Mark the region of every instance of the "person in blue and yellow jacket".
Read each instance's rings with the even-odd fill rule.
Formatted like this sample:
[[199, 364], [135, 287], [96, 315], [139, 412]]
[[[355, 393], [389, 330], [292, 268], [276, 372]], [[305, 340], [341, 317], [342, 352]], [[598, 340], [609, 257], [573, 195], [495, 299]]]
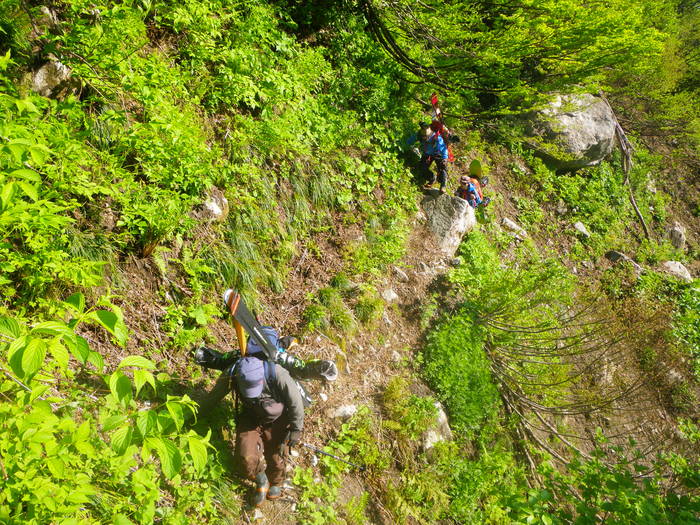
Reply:
[[442, 135], [439, 130], [434, 130], [433, 127], [426, 124], [421, 124], [421, 129], [419, 134], [419, 138], [421, 143], [421, 158], [420, 162], [421, 170], [427, 181], [423, 187], [425, 190], [430, 189], [436, 180], [436, 175], [429, 169], [434, 160], [437, 169], [437, 180], [440, 186], [440, 191], [444, 192], [448, 174], [447, 167], [447, 163], [449, 156], [448, 147]]

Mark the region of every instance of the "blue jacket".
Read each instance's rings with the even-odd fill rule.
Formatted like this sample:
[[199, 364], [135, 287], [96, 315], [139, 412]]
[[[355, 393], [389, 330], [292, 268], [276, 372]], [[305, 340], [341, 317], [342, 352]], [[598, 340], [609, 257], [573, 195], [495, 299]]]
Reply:
[[475, 186], [470, 182], [466, 188], [458, 187], [455, 193], [456, 196], [465, 200], [469, 203], [470, 206], [475, 208], [482, 203], [482, 199], [479, 196], [479, 194]]
[[441, 157], [447, 161], [449, 156], [447, 146], [442, 136], [437, 134], [433, 133], [430, 138], [423, 143], [423, 154], [433, 157]]

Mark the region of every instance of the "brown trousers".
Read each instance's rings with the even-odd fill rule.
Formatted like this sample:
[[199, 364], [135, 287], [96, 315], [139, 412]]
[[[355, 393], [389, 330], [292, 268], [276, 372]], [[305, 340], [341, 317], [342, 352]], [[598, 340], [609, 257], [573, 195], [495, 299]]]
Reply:
[[240, 418], [237, 433], [237, 449], [243, 473], [248, 479], [254, 479], [256, 475], [264, 470], [271, 485], [281, 485], [285, 477], [285, 462], [280, 450], [286, 434], [288, 424], [286, 414], [282, 414], [276, 421], [269, 425], [262, 426], [256, 423], [253, 419], [244, 417]]

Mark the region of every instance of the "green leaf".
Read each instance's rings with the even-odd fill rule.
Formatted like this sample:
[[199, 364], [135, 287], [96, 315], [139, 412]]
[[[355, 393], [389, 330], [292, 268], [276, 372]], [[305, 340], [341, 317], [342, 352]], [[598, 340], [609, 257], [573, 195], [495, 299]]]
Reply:
[[41, 182], [42, 180], [40, 174], [30, 169], [22, 168], [24, 169], [19, 169], [15, 170], [10, 173], [10, 177], [23, 179], [28, 180], [34, 182]]
[[167, 410], [176, 426], [177, 429], [180, 430], [184, 423], [184, 418], [183, 411], [182, 407], [180, 403], [175, 401], [167, 401], [166, 406]]
[[91, 351], [87, 342], [83, 337], [75, 334], [72, 337], [64, 336], [63, 340], [75, 358], [82, 364], [86, 363]]
[[119, 371], [115, 371], [110, 377], [109, 384], [111, 392], [115, 398], [125, 405], [131, 400], [132, 392], [132, 386], [129, 378]]
[[126, 342], [128, 335], [126, 327], [121, 317], [111, 311], [105, 310], [96, 310], [88, 314], [88, 318], [89, 318], [97, 322], [111, 333], [118, 340], [119, 344], [123, 346]]
[[201, 473], [206, 465], [208, 457], [207, 447], [201, 438], [190, 436], [188, 439], [190, 453], [196, 470]]
[[33, 327], [30, 334], [67, 335], [73, 335], [73, 331], [67, 324], [60, 321], [48, 321], [37, 324]]
[[119, 369], [130, 366], [146, 369], [153, 370], [156, 368], [154, 363], [150, 360], [141, 356], [126, 356], [119, 364], [117, 369]]
[[31, 339], [25, 348], [22, 357], [22, 369], [25, 377], [33, 375], [41, 369], [45, 358], [47, 349], [46, 344], [42, 339]]
[[85, 306], [85, 296], [81, 293], [77, 292], [68, 297], [64, 302], [67, 306], [76, 312], [82, 314], [84, 310]]
[[121, 455], [127, 448], [131, 444], [133, 431], [131, 426], [127, 425], [120, 428], [111, 434], [111, 444], [112, 448], [116, 453]]
[[113, 525], [134, 525], [134, 522], [133, 522], [127, 518], [127, 517], [120, 513], [120, 514], [115, 515], [112, 522]]
[[26, 145], [11, 143], [6, 145], [7, 147], [13, 155], [14, 159], [18, 164], [22, 163], [23, 157], [27, 149]]
[[22, 190], [32, 201], [36, 202], [39, 199], [38, 188], [24, 181], [18, 181], [17, 184]]
[[200, 306], [192, 311], [191, 315], [200, 326], [205, 326], [207, 323], [207, 317], [203, 307]]
[[23, 377], [22, 359], [24, 350], [27, 343], [27, 336], [21, 336], [13, 341], [9, 346], [7, 350], [7, 360], [14, 373], [18, 376]]
[[42, 385], [35, 386], [32, 390], [30, 397], [30, 402], [32, 402], [43, 395], [49, 389], [49, 385], [45, 385], [41, 384]]
[[81, 424], [77, 430], [73, 433], [71, 437], [74, 444], [79, 443], [86, 440], [90, 437], [90, 433], [91, 427], [90, 422], [86, 420]]
[[142, 437], [146, 437], [155, 427], [157, 419], [156, 413], [152, 410], [145, 410], [138, 412], [136, 420], [136, 425]]
[[47, 156], [49, 155], [50, 151], [49, 149], [42, 145], [36, 145], [29, 147], [29, 152], [31, 156], [33, 161], [36, 165], [40, 165], [44, 164]]
[[15, 319], [3, 316], [0, 316], [0, 334], [13, 338], [17, 338], [21, 336], [21, 331], [19, 323]]
[[87, 362], [91, 364], [96, 368], [97, 372], [102, 373], [104, 366], [104, 360], [100, 353], [94, 351], [90, 351], [88, 355]]
[[60, 479], [64, 479], [65, 469], [65, 464], [60, 458], [56, 457], [50, 457], [46, 459], [46, 463], [51, 473], [55, 478]]
[[152, 386], [155, 392], [155, 379], [152, 373], [146, 370], [136, 369], [133, 373], [134, 379], [134, 383], [136, 387], [136, 396], [147, 381]]
[[102, 421], [102, 427], [103, 431], [107, 432], [112, 430], [122, 424], [127, 420], [127, 416], [123, 415], [114, 415], [108, 417]]
[[158, 454], [163, 472], [167, 478], [171, 479], [179, 472], [181, 465], [181, 456], [178, 449], [170, 440], [163, 438], [151, 438], [152, 443]]
[[48, 350], [60, 368], [64, 370], [67, 369], [69, 359], [69, 355], [68, 351], [65, 346], [61, 342], [61, 337], [55, 337], [48, 345]]

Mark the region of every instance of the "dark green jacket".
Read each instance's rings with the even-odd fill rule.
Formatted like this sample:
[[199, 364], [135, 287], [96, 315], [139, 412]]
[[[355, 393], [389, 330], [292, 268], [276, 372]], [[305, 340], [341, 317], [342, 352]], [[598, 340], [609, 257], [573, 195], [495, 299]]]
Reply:
[[[271, 397], [285, 406], [284, 416], [288, 419], [290, 430], [303, 431], [304, 409], [302, 398], [297, 385], [287, 370], [275, 363], [275, 376], [273, 385], [268, 385], [267, 379], [260, 397]], [[204, 416], [208, 415], [217, 404], [230, 392], [235, 391], [235, 381], [228, 368], [222, 372], [213, 388], [199, 403], [199, 415]], [[248, 412], [244, 405], [242, 416], [250, 418], [254, 416]]]

